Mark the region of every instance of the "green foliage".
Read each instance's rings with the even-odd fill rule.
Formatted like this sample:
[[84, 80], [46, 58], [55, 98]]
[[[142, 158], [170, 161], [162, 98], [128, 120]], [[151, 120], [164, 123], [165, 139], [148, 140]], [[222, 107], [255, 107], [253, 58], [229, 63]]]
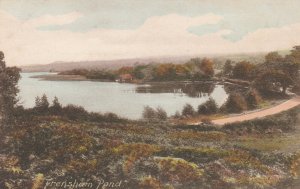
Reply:
[[63, 108], [63, 115], [67, 117], [68, 119], [73, 120], [87, 120], [88, 116], [88, 113], [83, 107], [70, 104], [71, 105], [68, 105], [64, 107]]
[[142, 189], [160, 189], [162, 188], [162, 184], [156, 179], [151, 177], [151, 176], [143, 178], [142, 179], [139, 184], [139, 188]]
[[203, 174], [203, 170], [198, 167], [195, 163], [188, 162], [183, 159], [175, 158], [167, 157], [169, 158], [158, 158], [157, 161], [159, 163], [159, 167], [161, 176], [160, 177], [166, 182], [177, 182], [182, 183], [191, 182], [199, 180], [202, 176]]
[[78, 75], [85, 76], [90, 72], [86, 69], [75, 69], [71, 70], [65, 71], [59, 73], [59, 75]]
[[272, 52], [268, 53], [265, 57], [265, 62], [269, 64], [279, 63], [284, 61], [284, 58], [277, 52]]
[[182, 112], [182, 116], [191, 117], [189, 116], [194, 116], [196, 113], [192, 105], [188, 104], [186, 104], [183, 109]]
[[107, 80], [111, 81], [115, 81], [116, 77], [116, 75], [108, 71], [102, 70], [91, 70], [93, 71], [89, 71], [86, 75], [86, 78], [91, 79]]
[[18, 100], [17, 98], [17, 94], [19, 90], [17, 85], [20, 78], [20, 69], [15, 67], [6, 67], [6, 65], [4, 59], [4, 54], [1, 50], [0, 53], [0, 126], [4, 123], [12, 122], [13, 121], [14, 109], [17, 104]]
[[156, 117], [160, 120], [167, 120], [167, 114], [165, 110], [160, 107], [159, 106], [156, 110]]
[[153, 79], [157, 81], [170, 81], [179, 80], [182, 78], [183, 78], [187, 79], [188, 75], [188, 71], [185, 67], [181, 65], [169, 64], [161, 64], [157, 66], [156, 66], [153, 71]]
[[247, 103], [244, 97], [239, 93], [231, 93], [228, 97], [227, 101], [225, 103], [221, 109], [226, 112], [231, 113], [239, 113], [245, 110], [247, 110]]
[[285, 57], [287, 60], [293, 63], [300, 65], [300, 46], [294, 46], [293, 49], [292, 49], [290, 54]]
[[213, 114], [217, 113], [218, 109], [218, 107], [214, 99], [210, 97], [208, 101], [204, 102], [204, 103], [199, 105], [198, 108], [198, 114], [205, 114], [203, 115]]
[[214, 70], [213, 66], [214, 62], [213, 64], [212, 60], [205, 58], [201, 61], [200, 68], [200, 69], [204, 74], [205, 75], [209, 77], [213, 77], [214, 75]]
[[230, 60], [226, 60], [225, 65], [223, 67], [222, 73], [224, 76], [231, 77], [232, 76], [233, 68], [232, 61]]
[[247, 92], [246, 97], [247, 105], [249, 109], [253, 109], [258, 108], [259, 104], [262, 100], [261, 96], [260, 95], [257, 90], [253, 89], [251, 89]]
[[145, 77], [145, 75], [144, 70], [148, 67], [144, 65], [137, 65], [139, 66], [135, 66], [132, 72], [133, 76], [138, 79], [144, 79]]
[[[199, 132], [203, 126], [195, 125], [189, 127], [185, 125], [178, 127], [164, 123], [147, 123], [143, 122], [117, 123], [95, 123], [79, 121], [70, 121], [56, 117], [46, 116], [38, 117], [37, 123], [27, 121], [27, 125], [23, 125], [7, 134], [5, 145], [0, 143], [2, 151], [7, 153], [10, 157], [0, 156], [1, 188], [5, 184], [17, 188], [28, 188], [40, 186], [43, 180], [51, 176], [54, 180], [74, 178], [73, 179], [87, 178], [96, 183], [101, 179], [109, 180], [110, 177], [119, 180], [126, 179], [127, 183], [121, 183], [126, 188], [235, 188], [239, 187], [246, 188], [288, 188], [286, 182], [295, 180], [293, 178], [299, 176], [299, 155], [267, 152], [262, 152], [258, 150], [252, 150], [251, 146], [243, 148], [237, 146], [239, 139], [237, 135], [249, 136], [255, 132], [262, 133], [256, 137], [257, 143], [264, 141], [258, 136], [266, 137], [271, 134], [262, 135], [279, 128], [284, 132], [292, 131], [291, 125], [295, 125], [299, 111], [299, 107], [293, 110], [271, 117], [264, 121], [244, 122], [236, 125], [226, 126], [223, 129], [207, 126], [216, 130], [205, 132]], [[63, 172], [64, 176], [58, 176], [53, 172], [57, 170]]]
[[116, 70], [111, 71], [107, 70], [97, 70], [75, 69], [58, 73], [61, 75], [80, 75], [85, 77], [89, 79], [96, 79], [114, 81], [119, 77], [125, 74], [130, 74], [134, 79], [148, 81], [170, 81], [193, 80], [197, 80], [210, 79], [214, 74], [214, 64], [211, 60], [206, 58], [202, 60], [199, 58], [195, 58], [183, 64], [164, 63], [152, 65], [151, 64], [145, 65], [137, 65], [132, 67], [130, 66], [124, 66]]
[[299, 46], [295, 46], [291, 53], [283, 57], [277, 52], [272, 52], [266, 55], [265, 59], [265, 63], [258, 65], [258, 73], [255, 79], [255, 86], [260, 92], [266, 96], [275, 93], [281, 93], [285, 94], [288, 87], [298, 86], [297, 85], [299, 77], [300, 61], [300, 55], [299, 57], [300, 51]]
[[146, 106], [145, 108], [144, 106], [143, 114], [143, 118], [149, 120], [154, 120], [156, 117], [156, 113], [154, 109], [148, 106]]
[[35, 100], [35, 105], [34, 109], [37, 115], [38, 114], [47, 114], [49, 111], [49, 104], [47, 96], [44, 93], [43, 96], [40, 98], [38, 95]]
[[52, 100], [52, 104], [49, 111], [54, 115], [60, 115], [62, 111], [62, 106], [59, 101], [57, 97], [55, 95], [53, 102]]
[[193, 140], [208, 141], [212, 141], [223, 140], [227, 137], [225, 133], [216, 131], [205, 132], [189, 131], [182, 131], [178, 132], [174, 132], [171, 134], [170, 135], [171, 138], [175, 138], [176, 139], [181, 138], [187, 140]]
[[[172, 125], [167, 122], [153, 122], [135, 121], [127, 122], [112, 113], [102, 114], [88, 112], [81, 107], [70, 105], [63, 108], [56, 97], [50, 107], [46, 96], [36, 100], [39, 107], [45, 107], [46, 113], [39, 115], [34, 110], [20, 107], [13, 110], [27, 119], [15, 120], [19, 127], [3, 134], [0, 143], [1, 152], [0, 157], [0, 188], [40, 188], [48, 177], [58, 181], [62, 179], [71, 180], [89, 179], [96, 183], [102, 179], [127, 180], [126, 184], [122, 185], [123, 188], [251, 188], [290, 188], [292, 182], [299, 178], [299, 152], [279, 153], [261, 151], [250, 145], [243, 148], [238, 145], [239, 139], [236, 135], [255, 136], [258, 144], [263, 141], [259, 137], [280, 137], [279, 133], [291, 134], [295, 129], [299, 115], [299, 106], [292, 110], [264, 118], [238, 123], [227, 124], [222, 128], [205, 125]], [[225, 105], [225, 110], [236, 111], [242, 110], [248, 106], [255, 106], [259, 100], [258, 92], [252, 89], [246, 96], [246, 100], [239, 94], [235, 93], [230, 95]], [[178, 73], [185, 73], [177, 70], [189, 70], [189, 77], [203, 72], [200, 68], [201, 60], [199, 59], [184, 65], [184, 69], [180, 66], [175, 68], [176, 74], [175, 78], [179, 78]], [[166, 119], [166, 113], [160, 108], [154, 109], [150, 108], [148, 118]], [[214, 112], [216, 105], [210, 100], [201, 106], [201, 112]], [[191, 105], [186, 105], [182, 113], [185, 116], [195, 115], [195, 111]], [[134, 75], [134, 69], [122, 69], [122, 73], [129, 71]], [[57, 176], [56, 170], [61, 171], [64, 176]], [[54, 114], [55, 111], [61, 109], [60, 114]], [[288, 71], [281, 70], [285, 75]]]
[[250, 80], [254, 77], [255, 65], [245, 61], [244, 61], [237, 63], [234, 67], [232, 73], [232, 77], [236, 79], [249, 80]]
[[280, 92], [284, 94], [286, 93], [286, 89], [293, 83], [292, 80], [292, 78], [287, 74], [286, 74], [282, 71], [273, 69], [273, 70], [266, 71], [262, 73], [255, 79], [255, 83], [254, 84], [257, 89], [261, 92], [265, 94]]
[[154, 120], [163, 121], [167, 119], [167, 115], [166, 111], [161, 108], [162, 107], [157, 107], [156, 110], [148, 106], [146, 106], [145, 108], [144, 106], [143, 114], [143, 118], [147, 120], [156, 121]]

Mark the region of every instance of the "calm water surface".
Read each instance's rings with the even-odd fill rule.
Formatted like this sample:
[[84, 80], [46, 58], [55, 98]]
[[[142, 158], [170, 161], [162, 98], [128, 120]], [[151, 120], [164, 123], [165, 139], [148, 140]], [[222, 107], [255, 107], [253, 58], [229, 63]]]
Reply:
[[173, 84], [141, 85], [121, 83], [107, 82], [81, 81], [47, 81], [34, 78], [30, 78], [31, 76], [45, 74], [47, 73], [21, 73], [22, 78], [19, 83], [20, 92], [19, 97], [23, 106], [28, 108], [34, 106], [35, 97], [46, 94], [51, 102], [56, 95], [63, 105], [72, 104], [83, 106], [87, 111], [102, 112], [112, 112], [124, 117], [135, 119], [141, 118], [144, 107], [148, 105], [149, 106], [155, 108], [159, 106], [163, 108], [169, 115], [173, 115], [177, 111], [181, 111], [183, 107], [186, 103], [189, 103], [195, 107], [204, 102], [211, 96], [220, 105], [224, 103], [227, 97], [227, 95], [222, 85], [204, 84], [188, 85], [190, 84]]

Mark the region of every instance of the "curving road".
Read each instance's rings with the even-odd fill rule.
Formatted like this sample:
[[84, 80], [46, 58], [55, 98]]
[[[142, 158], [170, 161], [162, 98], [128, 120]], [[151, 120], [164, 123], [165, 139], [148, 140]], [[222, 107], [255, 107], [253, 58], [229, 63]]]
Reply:
[[230, 117], [226, 118], [216, 119], [217, 120], [212, 120], [213, 123], [219, 125], [223, 125], [227, 123], [231, 123], [233, 122], [250, 120], [252, 119], [264, 117], [270, 115], [276, 114], [281, 112], [292, 108], [298, 105], [300, 105], [300, 96], [296, 96], [282, 103], [270, 108], [244, 114]]

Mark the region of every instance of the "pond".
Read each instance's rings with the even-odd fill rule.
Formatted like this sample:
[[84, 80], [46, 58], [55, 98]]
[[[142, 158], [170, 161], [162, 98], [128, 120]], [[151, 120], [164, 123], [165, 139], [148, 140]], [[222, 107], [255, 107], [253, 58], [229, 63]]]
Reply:
[[29, 108], [34, 106], [35, 98], [37, 96], [47, 95], [50, 103], [56, 95], [62, 105], [72, 104], [81, 106], [89, 111], [105, 113], [106, 112], [112, 112], [124, 117], [132, 119], [138, 119], [142, 117], [142, 113], [145, 106], [149, 106], [154, 108], [159, 107], [163, 108], [168, 114], [169, 116], [175, 114], [176, 111], [181, 111], [185, 104], [189, 103], [196, 109], [198, 105], [206, 101], [211, 97], [216, 101], [218, 105], [222, 105], [226, 100], [228, 96], [224, 89], [224, 86], [212, 83], [177, 83], [173, 82], [142, 84], [144, 85], [135, 84], [111, 82], [81, 81], [48, 81], [30, 77], [49, 73], [21, 73], [22, 78], [19, 83], [20, 92], [19, 94], [20, 102], [24, 107]]

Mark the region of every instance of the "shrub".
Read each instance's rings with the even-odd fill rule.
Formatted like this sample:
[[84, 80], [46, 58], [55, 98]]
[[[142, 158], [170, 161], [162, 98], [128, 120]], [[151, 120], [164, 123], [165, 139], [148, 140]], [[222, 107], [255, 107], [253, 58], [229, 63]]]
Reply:
[[117, 114], [111, 113], [105, 113], [104, 115], [105, 121], [111, 122], [116, 120], [120, 120], [120, 119]]
[[182, 115], [187, 117], [195, 115], [195, 111], [193, 107], [194, 106], [189, 105], [191, 104], [186, 104], [183, 109], [182, 111]]
[[156, 108], [156, 110], [148, 106], [147, 105], [144, 109], [143, 114], [143, 118], [147, 120], [165, 120], [167, 119], [167, 115], [166, 111], [161, 108], [161, 107]]
[[232, 113], [239, 113], [245, 110], [247, 110], [247, 103], [244, 97], [239, 93], [234, 93], [230, 94], [227, 100], [224, 105], [225, 107], [220, 108], [227, 112]]
[[156, 115], [156, 113], [154, 109], [148, 106], [145, 106], [143, 112], [143, 118], [147, 120], [151, 120], [155, 119]]
[[262, 100], [261, 96], [260, 95], [257, 90], [253, 89], [250, 89], [246, 95], [246, 99], [247, 103], [249, 109], [253, 109], [257, 108], [259, 104]]
[[64, 107], [63, 108], [63, 115], [69, 119], [72, 120], [86, 120], [88, 116], [88, 113], [83, 107], [70, 104], [71, 105], [68, 105]]
[[158, 189], [162, 188], [162, 185], [159, 180], [156, 179], [150, 176], [143, 178], [142, 179], [139, 183], [139, 188], [142, 189]]
[[34, 108], [37, 114], [44, 114], [48, 113], [49, 109], [49, 104], [47, 96], [44, 93], [43, 96], [41, 98], [38, 96], [36, 97], [35, 102], [35, 106]]
[[216, 103], [214, 99], [210, 98], [209, 99], [209, 100], [203, 103], [198, 106], [198, 113], [201, 114], [213, 114], [217, 113], [218, 108]]
[[103, 115], [99, 113], [98, 113], [93, 112], [89, 113], [89, 120], [93, 122], [100, 122], [105, 120], [105, 119], [104, 115]]
[[195, 163], [189, 162], [185, 160], [180, 158], [165, 157], [163, 158], [157, 158], [156, 160], [158, 163], [160, 171], [160, 178], [166, 182], [171, 182], [169, 181], [183, 183], [190, 182], [194, 182], [198, 180], [202, 177], [203, 173], [203, 170], [198, 167]]
[[50, 113], [54, 115], [60, 115], [62, 110], [62, 106], [59, 101], [57, 97], [55, 96], [53, 101], [52, 104], [52, 105], [49, 109]]
[[233, 78], [245, 80], [249, 80], [253, 78], [255, 67], [255, 65], [245, 61], [241, 62], [240, 62], [236, 64], [233, 68], [232, 73]]
[[167, 118], [167, 114], [165, 110], [160, 107], [159, 106], [156, 110], [156, 118], [159, 120], [166, 120]]
[[182, 118], [181, 117], [179, 110], [178, 112], [177, 110], [173, 116], [173, 118], [178, 119]]

